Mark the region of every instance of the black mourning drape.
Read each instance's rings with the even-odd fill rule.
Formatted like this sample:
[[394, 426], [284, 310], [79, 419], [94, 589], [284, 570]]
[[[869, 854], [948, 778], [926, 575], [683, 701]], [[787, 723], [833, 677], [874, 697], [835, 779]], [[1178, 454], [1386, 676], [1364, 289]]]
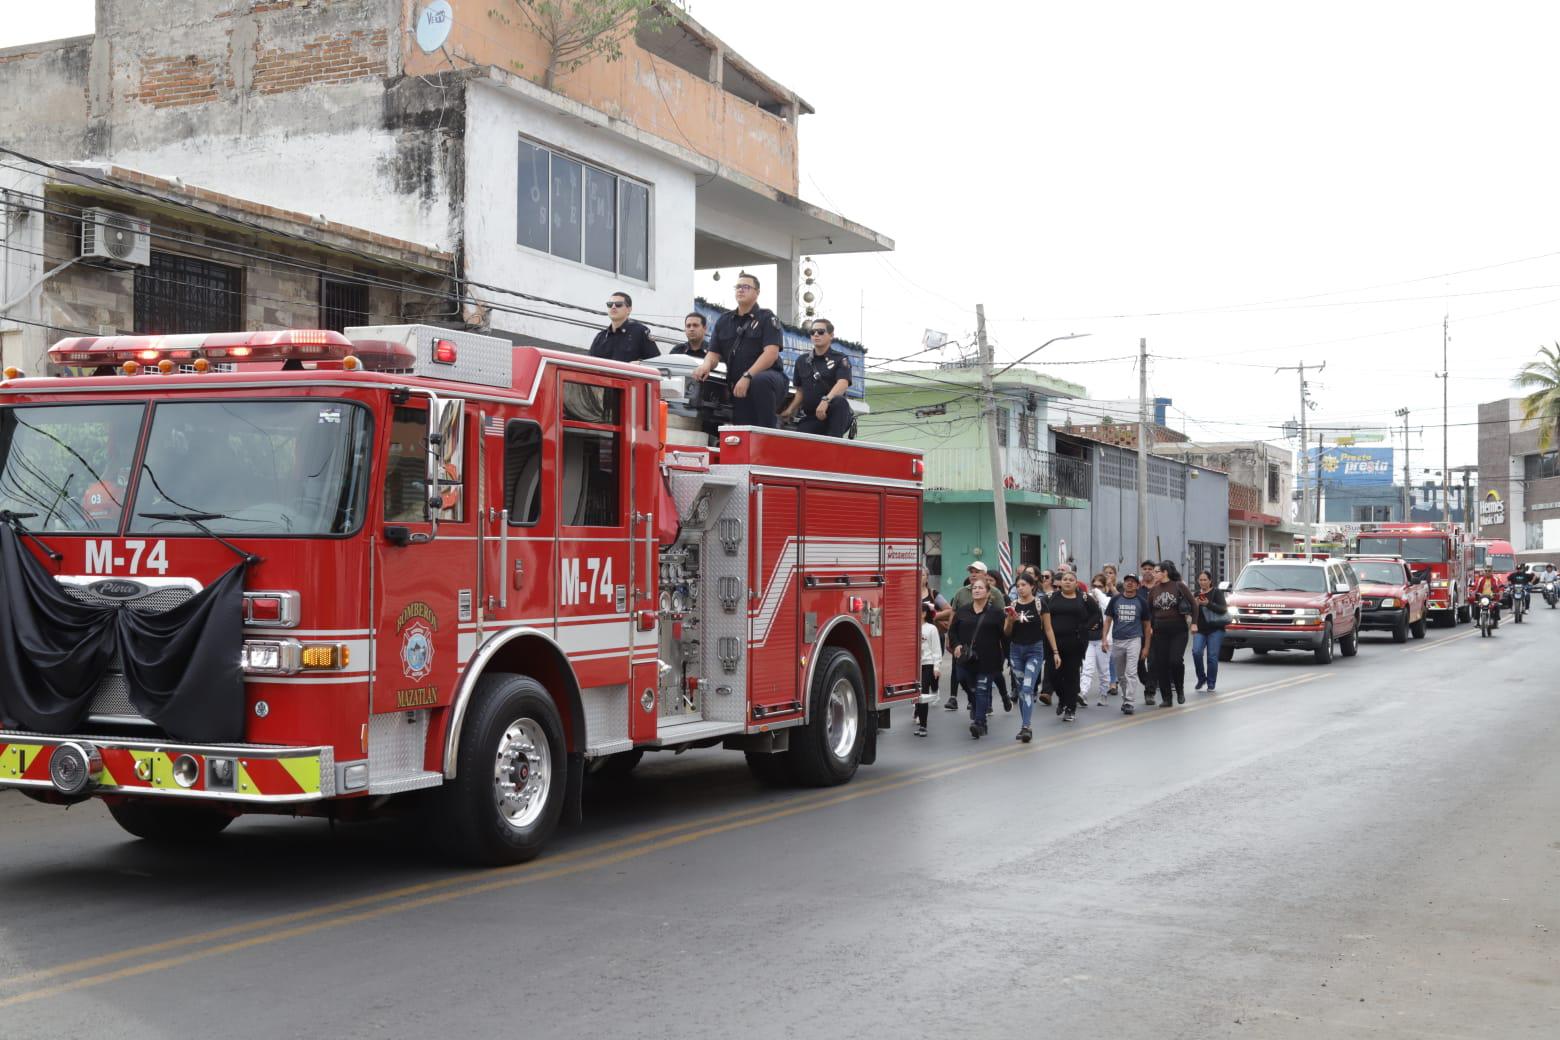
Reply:
[[241, 562], [186, 602], [162, 613], [139, 613], [122, 604], [99, 605], [79, 602], [68, 595], [25, 546], [10, 525], [0, 523], [0, 725], [51, 734], [79, 732], [89, 710], [95, 688], [111, 667], [117, 648], [134, 708], [173, 738], [190, 742], [232, 742], [242, 740], [244, 729], [244, 687], [240, 661], [242, 638], [242, 596], [246, 564]]

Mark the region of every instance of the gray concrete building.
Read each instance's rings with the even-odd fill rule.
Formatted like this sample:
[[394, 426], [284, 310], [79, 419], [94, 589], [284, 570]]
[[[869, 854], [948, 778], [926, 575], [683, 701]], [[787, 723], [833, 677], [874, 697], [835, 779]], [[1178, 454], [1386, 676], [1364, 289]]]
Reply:
[[250, 331], [295, 328], [341, 329], [357, 325], [447, 321], [457, 311], [452, 255], [416, 244], [112, 167], [91, 164], [44, 174], [21, 169], [0, 169], [0, 306], [0, 364], [34, 375], [50, 372], [44, 351], [57, 340], [74, 336]]
[[[1123, 571], [1137, 569], [1137, 460], [1135, 450], [1058, 427], [1055, 431], [1057, 449], [1088, 462], [1088, 508], [1058, 511], [1050, 516], [1050, 532], [1058, 554], [1076, 560], [1081, 573], [1090, 576], [1108, 563]], [[1149, 556], [1178, 562], [1187, 581], [1200, 569], [1209, 569], [1218, 581], [1231, 576], [1242, 562], [1228, 559], [1229, 518], [1229, 481], [1225, 472], [1175, 459], [1153, 456], [1148, 460]]]
[[1560, 432], [1553, 437], [1547, 452], [1540, 449], [1541, 431], [1537, 425], [1523, 422], [1521, 398], [1510, 398], [1479, 405], [1477, 526], [1480, 536], [1510, 540], [1519, 560], [1560, 562]]

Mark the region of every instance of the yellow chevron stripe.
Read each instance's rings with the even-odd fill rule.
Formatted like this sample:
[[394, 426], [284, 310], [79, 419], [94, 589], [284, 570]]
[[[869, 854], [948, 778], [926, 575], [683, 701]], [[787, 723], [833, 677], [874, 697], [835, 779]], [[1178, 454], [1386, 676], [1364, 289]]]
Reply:
[[281, 759], [280, 763], [305, 793], [317, 793], [320, 789], [320, 763], [317, 757]]
[[241, 759], [238, 763], [237, 794], [252, 794], [259, 793], [257, 786], [249, 774]]
[[43, 751], [45, 745], [19, 744], [13, 743], [8, 745], [3, 755], [0, 755], [0, 779], [20, 779], [25, 771]]

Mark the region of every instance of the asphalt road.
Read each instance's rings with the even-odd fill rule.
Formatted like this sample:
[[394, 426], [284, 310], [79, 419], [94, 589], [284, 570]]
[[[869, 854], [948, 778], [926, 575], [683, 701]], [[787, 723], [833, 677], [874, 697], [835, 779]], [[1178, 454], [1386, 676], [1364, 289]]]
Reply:
[[648, 758], [628, 786], [593, 790], [584, 827], [563, 833], [548, 855], [524, 868], [457, 872], [412, 848], [397, 827], [260, 819], [240, 821], [216, 848], [198, 853], [163, 852], [127, 839], [95, 802], [67, 812], [0, 795], [0, 1037], [393, 1037], [412, 1036], [859, 1037], [1552, 1037], [1560, 1033], [1560, 722], [1553, 677], [1560, 611], [1543, 610], [1483, 641], [1467, 625], [1402, 647], [1372, 635], [1358, 657], [1321, 668], [1290, 654], [1225, 664], [1216, 695], [1189, 693], [1186, 706], [1138, 713], [1091, 708], [1072, 727], [1042, 713], [1034, 745], [1012, 742], [1018, 716], [997, 716], [989, 739], [973, 742], [956, 714], [934, 709], [930, 739], [914, 738], [905, 711], [852, 785], [826, 791], [767, 791], [750, 781], [740, 756], [714, 751]]

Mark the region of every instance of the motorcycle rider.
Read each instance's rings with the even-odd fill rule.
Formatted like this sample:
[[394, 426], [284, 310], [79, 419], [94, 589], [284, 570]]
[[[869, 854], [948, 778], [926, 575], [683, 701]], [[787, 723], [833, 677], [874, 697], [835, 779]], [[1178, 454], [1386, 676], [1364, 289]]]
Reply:
[[1529, 586], [1535, 580], [1535, 575], [1529, 571], [1527, 563], [1519, 563], [1516, 570], [1507, 575], [1505, 579], [1506, 585], [1514, 599], [1518, 595], [1523, 596], [1530, 603]]
[[1479, 598], [1487, 596], [1490, 600], [1491, 619], [1494, 628], [1498, 628], [1500, 619], [1500, 600], [1492, 567], [1487, 564], [1474, 581], [1472, 591], [1472, 600], [1476, 609]]
[[1555, 599], [1557, 591], [1556, 583], [1560, 581], [1560, 572], [1556, 571], [1553, 563], [1546, 563], [1544, 571], [1537, 576], [1537, 580], [1543, 591], [1546, 599], [1551, 606], [1555, 606]]

